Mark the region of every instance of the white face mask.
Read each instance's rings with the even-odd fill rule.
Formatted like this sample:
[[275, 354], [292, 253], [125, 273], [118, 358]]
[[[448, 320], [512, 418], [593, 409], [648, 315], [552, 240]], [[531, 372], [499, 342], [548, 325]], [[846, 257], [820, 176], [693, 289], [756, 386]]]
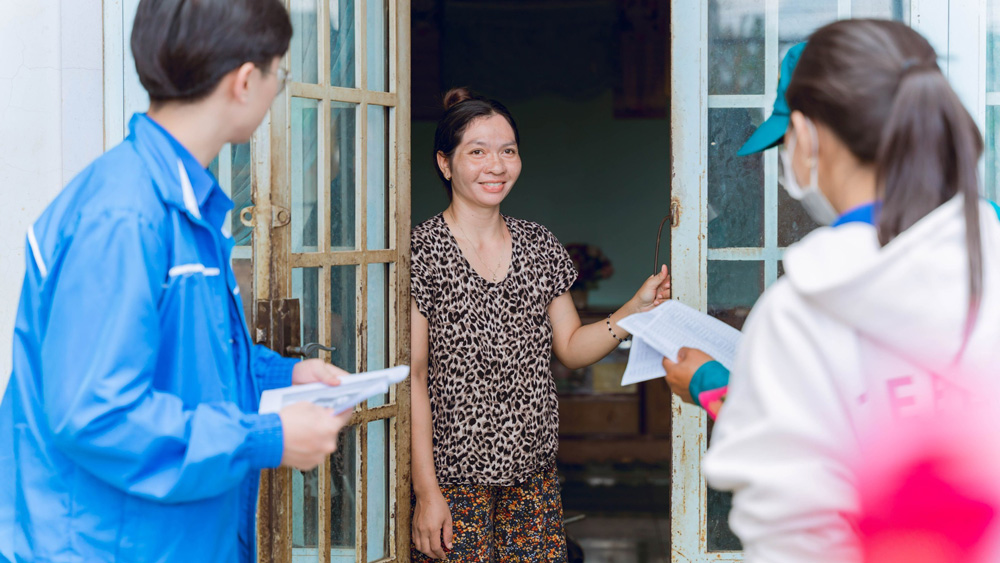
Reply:
[[[839, 215], [832, 205], [819, 188], [818, 183], [818, 165], [816, 156], [809, 157], [810, 177], [809, 184], [803, 188], [798, 183], [792, 165], [796, 142], [793, 134], [787, 145], [787, 150], [779, 150], [783, 168], [783, 186], [790, 197], [798, 201], [813, 220], [822, 225], [830, 225], [838, 219]], [[806, 122], [809, 127], [814, 148], [814, 154], [818, 154], [818, 137], [815, 127], [811, 121], [806, 118]]]

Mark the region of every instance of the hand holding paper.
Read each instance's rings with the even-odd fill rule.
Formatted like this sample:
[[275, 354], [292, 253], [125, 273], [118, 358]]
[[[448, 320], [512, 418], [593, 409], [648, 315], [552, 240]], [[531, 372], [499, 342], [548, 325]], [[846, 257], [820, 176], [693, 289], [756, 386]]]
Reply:
[[329, 386], [323, 383], [313, 383], [269, 390], [262, 394], [259, 410], [260, 414], [279, 412], [282, 408], [297, 402], [307, 401], [322, 407], [333, 409], [336, 414], [344, 412], [370, 397], [388, 392], [390, 385], [404, 381], [409, 374], [409, 366], [404, 365], [387, 369], [351, 375], [341, 376], [339, 386]]
[[678, 352], [681, 347], [697, 348], [707, 353], [728, 368], [732, 366], [741, 333], [728, 325], [677, 301], [669, 301], [650, 311], [632, 315], [621, 320], [618, 324], [633, 335], [633, 343], [622, 382], [623, 386], [664, 376], [665, 374], [661, 361], [664, 356], [676, 362]]

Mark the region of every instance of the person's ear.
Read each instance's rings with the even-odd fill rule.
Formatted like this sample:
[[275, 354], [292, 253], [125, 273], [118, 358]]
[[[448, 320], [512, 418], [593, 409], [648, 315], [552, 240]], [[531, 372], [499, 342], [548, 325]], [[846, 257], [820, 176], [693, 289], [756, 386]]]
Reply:
[[247, 102], [250, 97], [251, 81], [253, 72], [257, 69], [256, 65], [250, 62], [246, 62], [230, 73], [233, 77], [233, 81], [231, 87], [231, 94], [234, 99], [243, 102]]
[[[791, 113], [790, 118], [789, 132], [794, 133], [796, 146], [795, 155], [807, 160], [815, 156], [813, 144], [814, 138], [810, 131], [807, 119], [801, 111], [796, 110]], [[786, 133], [786, 142], [787, 138], [788, 133]]]
[[450, 181], [452, 176], [450, 169], [450, 162], [448, 158], [442, 151], [436, 152], [437, 164], [441, 172], [446, 179], [446, 180]]

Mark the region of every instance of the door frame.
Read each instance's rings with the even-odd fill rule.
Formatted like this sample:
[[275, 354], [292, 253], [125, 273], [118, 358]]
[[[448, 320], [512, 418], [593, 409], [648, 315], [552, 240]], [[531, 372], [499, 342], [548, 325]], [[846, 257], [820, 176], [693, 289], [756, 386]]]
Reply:
[[[762, 106], [767, 119], [774, 100], [779, 65], [777, 39], [765, 41], [765, 94], [758, 96], [719, 96], [713, 102], [708, 96], [708, 3], [671, 0], [671, 207], [672, 211], [671, 264], [674, 297], [703, 312], [708, 308], [708, 259], [743, 259], [778, 260], [785, 249], [777, 247], [776, 209], [778, 164], [774, 150], [764, 156], [765, 243], [762, 248], [709, 249], [707, 232], [708, 214], [708, 108], [725, 106], [729, 97], [736, 107]], [[928, 38], [941, 57], [941, 66], [984, 133], [987, 98], [1000, 105], [1000, 96], [986, 93], [986, 58], [987, 0], [910, 0], [909, 24]], [[741, 551], [708, 552], [706, 526], [707, 487], [701, 472], [701, 460], [707, 448], [707, 417], [701, 408], [685, 404], [674, 396], [672, 404], [671, 555], [673, 562], [743, 561]], [[778, 0], [764, 0], [766, 37], [778, 37]], [[765, 263], [765, 287], [777, 280], [777, 268]], [[838, 0], [838, 17], [850, 17], [851, 0]]]
[[[367, 281], [366, 263], [389, 263], [388, 365], [408, 364], [410, 355], [409, 310], [410, 170], [410, 0], [388, 0], [388, 92], [367, 90], [366, 13], [369, 0], [355, 0], [356, 88], [346, 88], [291, 82], [273, 104], [268, 118], [253, 137], [254, 173], [253, 177], [255, 301], [272, 305], [292, 297], [292, 272], [293, 268], [359, 265], [356, 290], [357, 324], [357, 370], [366, 369]], [[291, 166], [291, 97], [314, 98], [327, 106], [319, 114], [327, 118], [319, 145], [320, 159], [329, 154], [329, 102], [357, 103], [356, 250], [338, 252], [329, 248], [329, 236], [320, 228], [320, 253], [293, 253], [290, 223], [292, 205]], [[367, 423], [391, 419], [387, 465], [390, 474], [388, 528], [390, 542], [389, 555], [378, 562], [410, 562], [410, 417], [409, 380], [393, 387], [388, 404], [376, 407], [358, 406], [348, 425], [357, 429], [356, 462], [355, 562], [367, 563]], [[367, 104], [389, 107], [388, 160], [388, 250], [365, 250], [367, 226]], [[292, 468], [280, 468], [263, 472], [258, 511], [258, 561], [292, 563]], [[320, 493], [318, 562], [331, 561], [329, 492], [330, 458], [319, 470]], [[319, 1], [319, 42], [329, 46], [329, 1]], [[329, 301], [320, 297], [320, 338], [325, 340]], [[319, 200], [319, 216], [329, 216], [328, 190]], [[257, 341], [273, 339], [280, 328], [272, 321], [269, 334], [255, 334]], [[320, 64], [328, 74], [329, 54], [326, 48], [320, 50]], [[288, 56], [281, 63], [290, 72]]]

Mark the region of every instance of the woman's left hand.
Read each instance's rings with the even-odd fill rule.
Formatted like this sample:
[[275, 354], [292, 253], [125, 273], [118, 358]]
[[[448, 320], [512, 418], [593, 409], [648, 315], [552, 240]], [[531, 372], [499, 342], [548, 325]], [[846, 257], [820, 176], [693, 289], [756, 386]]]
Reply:
[[671, 293], [671, 282], [669, 273], [666, 265], [663, 265], [659, 273], [648, 278], [643, 284], [635, 295], [634, 299], [639, 311], [642, 312], [647, 311], [670, 299]]
[[341, 376], [349, 375], [347, 372], [322, 360], [317, 358], [303, 360], [294, 365], [292, 375], [292, 381], [293, 385], [320, 382], [332, 386], [339, 385]]

